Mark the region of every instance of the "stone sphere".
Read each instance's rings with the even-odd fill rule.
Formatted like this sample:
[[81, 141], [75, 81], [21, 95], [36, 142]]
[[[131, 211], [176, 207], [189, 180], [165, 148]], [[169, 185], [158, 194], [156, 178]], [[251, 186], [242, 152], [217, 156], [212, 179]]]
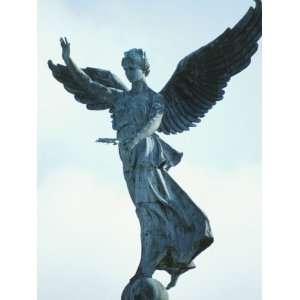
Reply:
[[121, 300], [167, 300], [169, 299], [167, 291], [163, 285], [158, 281], [152, 278], [140, 278], [131, 283], [128, 284], [123, 291]]

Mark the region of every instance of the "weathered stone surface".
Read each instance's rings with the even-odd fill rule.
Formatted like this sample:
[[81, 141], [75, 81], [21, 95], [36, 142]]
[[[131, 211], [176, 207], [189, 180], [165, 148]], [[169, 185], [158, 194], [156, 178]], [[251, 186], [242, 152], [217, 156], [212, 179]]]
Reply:
[[158, 281], [152, 278], [140, 278], [142, 279], [138, 279], [132, 283], [129, 283], [125, 288], [122, 294], [122, 296], [121, 300], [167, 300], [169, 299], [168, 294], [164, 286]]

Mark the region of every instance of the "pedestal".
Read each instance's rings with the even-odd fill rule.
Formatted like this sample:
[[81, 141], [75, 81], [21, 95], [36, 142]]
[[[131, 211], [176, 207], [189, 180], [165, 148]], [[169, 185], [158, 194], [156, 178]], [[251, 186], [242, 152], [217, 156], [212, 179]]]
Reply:
[[128, 284], [123, 291], [121, 300], [169, 300], [168, 294], [166, 288], [158, 281], [152, 278], [140, 278], [131, 283]]

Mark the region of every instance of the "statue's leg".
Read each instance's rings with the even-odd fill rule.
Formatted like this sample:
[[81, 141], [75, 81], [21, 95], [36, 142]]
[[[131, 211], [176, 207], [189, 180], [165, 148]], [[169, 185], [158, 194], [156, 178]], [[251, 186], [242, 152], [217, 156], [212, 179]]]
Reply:
[[142, 277], [150, 277], [150, 279], [157, 268], [157, 267], [160, 262], [166, 254], [166, 253], [163, 249], [158, 243], [159, 239], [155, 237], [155, 233], [151, 232], [142, 232], [141, 235], [141, 242], [142, 246], [141, 253], [141, 257], [139, 265], [136, 273], [132, 280]]

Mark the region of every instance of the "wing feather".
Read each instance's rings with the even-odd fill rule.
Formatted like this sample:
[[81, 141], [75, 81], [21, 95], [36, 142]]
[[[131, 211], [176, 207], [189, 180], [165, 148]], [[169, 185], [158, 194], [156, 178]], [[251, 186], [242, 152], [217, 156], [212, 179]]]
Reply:
[[[69, 92], [74, 95], [75, 100], [81, 103], [86, 105], [87, 109], [92, 110], [103, 110], [111, 107], [106, 103], [93, 94], [79, 86], [74, 80], [72, 76], [67, 67], [59, 64], [55, 65], [50, 59], [48, 65], [53, 75], [56, 80], [63, 84], [64, 88]], [[87, 67], [88, 68], [82, 69], [92, 80], [97, 82], [105, 86], [121, 90], [126, 91], [128, 90], [118, 77], [109, 71], [106, 70]]]
[[219, 101], [223, 99], [225, 93], [224, 89], [232, 77], [246, 68], [251, 62], [252, 57], [258, 48], [258, 41], [261, 37], [262, 17], [262, 7], [261, 0], [255, 0], [256, 3], [255, 8], [251, 7], [240, 21], [232, 28], [228, 28], [218, 37], [210, 43], [188, 55], [180, 61], [174, 73], [164, 88], [160, 92], [165, 100], [165, 113], [158, 131], [168, 134], [173, 133], [178, 133], [187, 130], [191, 127], [200, 122], [207, 112]]

